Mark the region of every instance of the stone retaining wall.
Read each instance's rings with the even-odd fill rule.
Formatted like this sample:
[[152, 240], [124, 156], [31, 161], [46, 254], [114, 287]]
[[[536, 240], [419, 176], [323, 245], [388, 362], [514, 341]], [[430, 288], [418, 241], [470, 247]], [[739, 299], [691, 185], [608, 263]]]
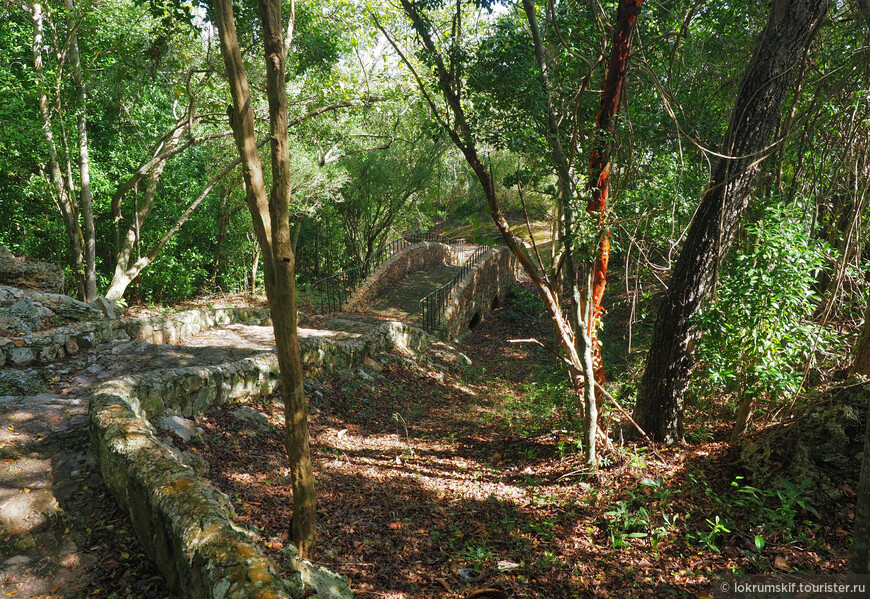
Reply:
[[[172, 369], [109, 381], [99, 387], [90, 400], [89, 428], [93, 446], [106, 484], [130, 515], [137, 534], [148, 553], [166, 577], [171, 588], [186, 597], [224, 599], [271, 598], [301, 598], [312, 587], [319, 597], [344, 598], [352, 595], [344, 579], [325, 569], [297, 560], [298, 573], [288, 581], [279, 577], [273, 563], [262, 554], [254, 534], [233, 523], [233, 509], [227, 497], [204, 480], [173, 451], [158, 439], [149, 420], [170, 409], [193, 419], [214, 404], [236, 401], [273, 390], [278, 382], [277, 358], [270, 352], [239, 361], [215, 366]], [[300, 348], [306, 368], [339, 368], [356, 366], [373, 353], [389, 350], [419, 351], [428, 346], [429, 338], [423, 331], [398, 323], [386, 323], [365, 334], [342, 340], [311, 336], [300, 340]]]
[[0, 338], [0, 366], [8, 364], [18, 367], [49, 363], [106, 341], [130, 339], [158, 344], [167, 343], [176, 343], [205, 329], [221, 324], [238, 323], [256, 325], [268, 324], [270, 320], [268, 309], [222, 308], [223, 309], [193, 310], [145, 319], [107, 319], [76, 323], [48, 331], [33, 333], [20, 337]]
[[478, 263], [462, 280], [452, 292], [441, 320], [439, 328], [448, 339], [457, 339], [470, 330], [470, 325], [474, 319], [478, 321], [485, 319], [493, 308], [502, 303], [510, 288], [516, 282], [516, 260], [508, 247], [500, 247], [492, 249], [483, 255]]
[[458, 263], [458, 256], [456, 252], [451, 246], [436, 242], [422, 242], [413, 245], [393, 255], [382, 264], [356, 289], [342, 309], [348, 312], [363, 310], [377, 297], [396, 288], [409, 275], [420, 271], [445, 265], [453, 265]]

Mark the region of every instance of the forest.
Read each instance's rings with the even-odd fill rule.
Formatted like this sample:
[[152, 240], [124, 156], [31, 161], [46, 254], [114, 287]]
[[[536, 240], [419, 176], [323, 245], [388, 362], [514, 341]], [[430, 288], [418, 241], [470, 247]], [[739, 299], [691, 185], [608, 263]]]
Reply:
[[[235, 406], [215, 404], [196, 418], [195, 441], [173, 437], [177, 454], [192, 454], [234, 510], [234, 525], [249, 527], [280, 577], [291, 579], [302, 561], [336, 572], [356, 595], [389, 598], [780, 597], [739, 586], [738, 582], [830, 584], [870, 582], [870, 7], [870, 0], [791, 0], [710, 2], [683, 0], [4, 0], [0, 16], [0, 247], [62, 272], [62, 294], [130, 319], [161, 318], [189, 310], [248, 309], [267, 312], [281, 385]], [[79, 534], [74, 544], [101, 546], [74, 582], [7, 588], [28, 597], [200, 597], [147, 546], [100, 462], [107, 487], [96, 479], [62, 509], [87, 514], [54, 527]], [[420, 290], [398, 308], [358, 308], [370, 275], [420, 242], [469, 259], [456, 281], [483, 264], [484, 252], [503, 249], [517, 280], [451, 338], [431, 331], [450, 299], [419, 306]], [[371, 355], [358, 367], [310, 367], [310, 330], [355, 335], [392, 320], [427, 329], [427, 349]], [[36, 373], [43, 392], [74, 395], [101, 376], [102, 357], [127, 351], [116, 341], [45, 367], [3, 358], [0, 367]], [[0, 577], [8, 582], [23, 539], [4, 519], [0, 496]], [[5, 300], [0, 293], [0, 333], [10, 348], [26, 336]], [[210, 338], [238, 358], [256, 346], [233, 326]], [[203, 343], [177, 341], [179, 366], [195, 365]], [[73, 322], [45, 312], [28, 333], [39, 335]], [[71, 445], [95, 442], [96, 399], [90, 399], [90, 422]], [[3, 374], [0, 396], [39, 396], [20, 390]], [[807, 596], [867, 596], [830, 587]], [[0, 405], [0, 422], [12, 434], [17, 421]], [[390, 279], [382, 295], [399, 298], [405, 288]]]

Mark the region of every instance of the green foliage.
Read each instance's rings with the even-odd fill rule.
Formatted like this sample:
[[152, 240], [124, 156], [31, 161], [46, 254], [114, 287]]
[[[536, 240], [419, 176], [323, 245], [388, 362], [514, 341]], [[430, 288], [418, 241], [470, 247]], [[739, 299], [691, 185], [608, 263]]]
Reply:
[[485, 543], [481, 544], [475, 541], [471, 540], [465, 542], [464, 547], [459, 551], [459, 556], [462, 561], [471, 565], [478, 573], [482, 571], [484, 567], [495, 561], [495, 555], [490, 547]]
[[668, 536], [676, 526], [677, 516], [668, 511], [672, 492], [661, 475], [655, 479], [647, 478], [641, 479], [639, 489], [629, 491], [628, 498], [609, 507], [603, 514], [607, 519], [606, 525], [611, 539], [612, 546], [616, 549], [622, 548], [633, 539], [649, 539], [651, 551], [656, 551], [660, 542]]
[[726, 526], [726, 522], [717, 515], [712, 519], [706, 517], [705, 521], [709, 528], [706, 530], [698, 530], [694, 532], [690, 532], [686, 534], [687, 538], [695, 541], [704, 548], [718, 553], [720, 551], [719, 547], [715, 544], [722, 535], [731, 533], [731, 530]]
[[160, 255], [152, 268], [144, 272], [140, 280], [138, 292], [141, 299], [157, 302], [177, 302], [194, 296], [198, 290], [202, 289], [208, 273], [202, 264], [203, 257], [191, 248], [179, 252], [173, 247], [167, 247], [165, 252]]
[[623, 548], [633, 541], [643, 541], [653, 552], [664, 539], [680, 535], [689, 541], [710, 551], [720, 552], [722, 542], [728, 535], [735, 534], [754, 539], [754, 550], [744, 550], [746, 557], [757, 560], [767, 544], [767, 539], [774, 537], [781, 541], [790, 542], [806, 539], [807, 533], [806, 525], [812, 523], [808, 516], [819, 517], [805, 493], [806, 483], [797, 486], [781, 477], [776, 488], [762, 489], [743, 484], [742, 477], [737, 477], [724, 493], [716, 493], [704, 478], [690, 473], [689, 480], [713, 507], [703, 507], [703, 515], [674, 513], [671, 502], [673, 494], [682, 492], [686, 489], [674, 491], [661, 476], [642, 479], [636, 489], [629, 490], [626, 498], [611, 505], [602, 512], [604, 523], [614, 549]]
[[368, 260], [381, 244], [387, 242], [393, 231], [424, 228], [419, 226], [425, 219], [421, 213], [429, 191], [434, 185], [440, 169], [444, 148], [443, 140], [428, 138], [421, 132], [420, 124], [409, 119], [404, 133], [410, 140], [398, 139], [384, 147], [348, 156], [343, 162], [347, 175], [334, 209], [343, 223], [345, 247], [356, 265]]
[[519, 286], [511, 288], [509, 293], [507, 309], [503, 312], [502, 317], [510, 321], [521, 322], [530, 322], [539, 320], [544, 317], [544, 308], [543, 303], [537, 293], [529, 289]]
[[809, 238], [798, 213], [783, 206], [764, 207], [760, 220], [746, 227], [747, 242], [727, 266], [715, 300], [697, 319], [704, 334], [697, 350], [702, 366], [698, 374], [699, 393], [711, 393], [715, 390], [766, 400], [787, 396], [796, 392], [802, 377], [801, 365], [809, 356], [820, 330], [810, 320], [818, 300], [815, 290], [816, 278], [825, 265], [826, 246]]
[[817, 518], [820, 514], [810, 502], [810, 498], [806, 494], [806, 490], [811, 481], [805, 480], [796, 485], [782, 477], [778, 477], [779, 487], [772, 489], [761, 489], [747, 485], [743, 485], [740, 481], [744, 478], [739, 476], [731, 484], [739, 495], [733, 505], [749, 509], [752, 515], [751, 522], [757, 527], [770, 531], [782, 533], [789, 540], [797, 537], [794, 532], [800, 523], [798, 517], [806, 512]]
[[764, 489], [743, 484], [743, 477], [739, 476], [732, 482], [729, 490], [722, 494], [716, 493], [705, 479], [689, 474], [689, 479], [703, 489], [704, 495], [716, 505], [716, 514], [712, 519], [706, 518], [703, 528], [687, 530], [686, 537], [700, 545], [718, 552], [717, 538], [732, 532], [753, 538], [755, 550], [743, 553], [754, 560], [759, 557], [767, 544], [767, 539], [776, 536], [780, 541], [790, 542], [806, 539], [814, 525], [809, 516], [818, 518], [819, 514], [805, 493], [809, 480], [796, 485], [780, 476], [777, 487]]

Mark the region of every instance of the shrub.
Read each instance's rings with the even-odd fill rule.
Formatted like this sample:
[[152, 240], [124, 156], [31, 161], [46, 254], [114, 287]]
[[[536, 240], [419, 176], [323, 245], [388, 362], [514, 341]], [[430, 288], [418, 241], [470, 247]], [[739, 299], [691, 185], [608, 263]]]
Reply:
[[797, 213], [782, 206], [767, 207], [758, 222], [747, 227], [748, 243], [726, 267], [716, 298], [698, 319], [703, 335], [698, 347], [701, 366], [698, 379], [702, 392], [724, 391], [735, 394], [740, 404], [736, 434], [740, 433], [754, 403], [792, 395], [798, 391], [802, 377], [801, 367], [810, 354], [820, 331], [810, 320], [819, 299], [814, 290], [817, 275], [823, 267], [828, 247], [821, 242], [810, 239]]

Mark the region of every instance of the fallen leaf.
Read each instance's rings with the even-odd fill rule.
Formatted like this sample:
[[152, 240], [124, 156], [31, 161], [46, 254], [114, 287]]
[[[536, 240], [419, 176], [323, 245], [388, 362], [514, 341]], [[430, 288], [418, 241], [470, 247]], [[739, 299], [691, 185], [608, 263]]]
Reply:
[[506, 560], [499, 560], [497, 563], [497, 569], [503, 572], [512, 570], [521, 567], [518, 563]]
[[774, 567], [778, 569], [783, 571], [790, 572], [792, 568], [788, 561], [784, 557], [780, 556], [776, 556], [774, 560]]

